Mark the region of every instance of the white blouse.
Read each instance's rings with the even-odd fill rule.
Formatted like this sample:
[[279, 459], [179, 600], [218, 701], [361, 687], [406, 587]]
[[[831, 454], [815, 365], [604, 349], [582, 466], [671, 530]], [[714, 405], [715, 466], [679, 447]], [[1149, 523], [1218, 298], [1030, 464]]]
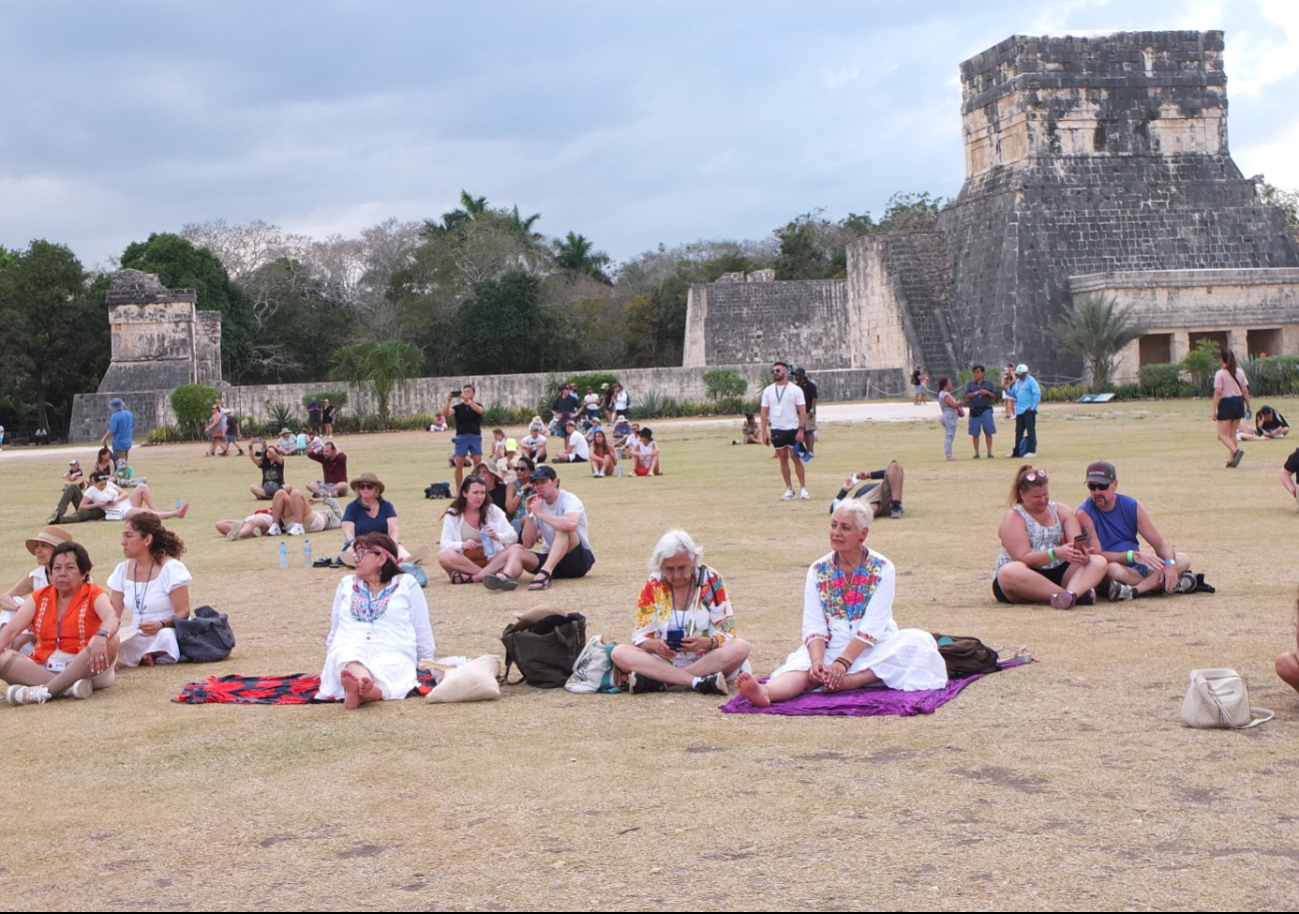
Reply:
[[187, 586], [194, 579], [182, 561], [172, 559], [153, 571], [149, 581], [132, 582], [128, 576], [128, 566], [136, 563], [125, 561], [121, 562], [110, 577], [107, 586], [110, 591], [122, 593], [125, 607], [132, 612], [131, 624], [137, 627], [144, 622], [165, 620], [173, 617], [175, 612], [170, 593], [180, 587]]
[[435, 647], [425, 596], [414, 577], [407, 574], [399, 574], [390, 581], [391, 593], [386, 587], [377, 594], [370, 594], [366, 584], [354, 575], [345, 576], [339, 583], [333, 604], [330, 633], [327, 640], [327, 648], [332, 650], [337, 642], [370, 648], [380, 644], [383, 650], [405, 654], [413, 664], [424, 658], [433, 658]]
[[[516, 543], [519, 538], [503, 511], [493, 503], [485, 501], [486, 511], [486, 523], [497, 535], [500, 548]], [[462, 537], [462, 515], [447, 513], [444, 518], [440, 544], [440, 548], [463, 552], [464, 544]]]

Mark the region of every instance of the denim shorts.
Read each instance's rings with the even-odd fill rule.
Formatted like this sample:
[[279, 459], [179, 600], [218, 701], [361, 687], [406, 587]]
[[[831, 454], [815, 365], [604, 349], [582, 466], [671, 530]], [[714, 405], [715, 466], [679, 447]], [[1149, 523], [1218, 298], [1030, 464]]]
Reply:
[[977, 416], [971, 413], [968, 418], [968, 434], [977, 438], [982, 433], [989, 435], [996, 435], [996, 429], [994, 419], [994, 410], [989, 406], [981, 415]]
[[454, 457], [466, 457], [471, 455], [482, 456], [482, 434], [474, 435], [467, 434], [461, 435], [459, 434], [453, 437]]

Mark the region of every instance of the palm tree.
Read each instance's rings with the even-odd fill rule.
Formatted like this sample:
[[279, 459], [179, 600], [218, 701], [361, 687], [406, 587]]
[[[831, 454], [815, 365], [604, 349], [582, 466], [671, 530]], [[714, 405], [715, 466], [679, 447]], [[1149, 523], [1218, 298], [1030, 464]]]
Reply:
[[583, 274], [605, 284], [613, 284], [604, 269], [612, 260], [606, 253], [592, 250], [594, 245], [582, 235], [569, 231], [564, 241], [557, 240], [553, 241], [555, 265], [562, 271], [576, 275]]
[[1047, 330], [1065, 349], [1082, 357], [1091, 372], [1093, 391], [1100, 391], [1109, 387], [1114, 373], [1117, 356], [1124, 347], [1144, 334], [1148, 327], [1133, 319], [1130, 307], [1117, 307], [1117, 299], [1098, 294], [1090, 294], [1075, 300], [1059, 321], [1053, 321]]
[[386, 428], [389, 422], [389, 397], [394, 387], [405, 382], [419, 371], [423, 363], [424, 352], [406, 341], [390, 340], [386, 341], [369, 341], [336, 349], [333, 355], [334, 367], [331, 373], [331, 378], [347, 381], [354, 386], [370, 385], [378, 402], [380, 419]]

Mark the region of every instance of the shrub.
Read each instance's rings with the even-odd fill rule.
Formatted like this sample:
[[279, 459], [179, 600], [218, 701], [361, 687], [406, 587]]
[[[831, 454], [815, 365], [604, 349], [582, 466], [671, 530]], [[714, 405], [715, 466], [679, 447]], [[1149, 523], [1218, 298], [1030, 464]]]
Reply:
[[1285, 396], [1299, 393], [1299, 356], [1272, 356], [1264, 358], [1250, 360], [1241, 364], [1249, 383], [1251, 396]]
[[1143, 366], [1138, 371], [1139, 380], [1138, 385], [1140, 396], [1152, 398], [1168, 398], [1177, 397], [1182, 383], [1180, 377], [1181, 367], [1180, 363], [1162, 363]]
[[724, 400], [737, 400], [743, 397], [748, 387], [748, 381], [732, 369], [719, 367], [709, 369], [702, 373], [702, 377], [708, 396], [714, 401], [719, 403]]
[[193, 428], [196, 434], [201, 435], [203, 428], [210, 419], [213, 405], [219, 397], [218, 391], [208, 386], [200, 384], [187, 384], [176, 387], [170, 395], [170, 402], [177, 419], [179, 429]]
[[[295, 417], [293, 406], [288, 404], [278, 403], [267, 403], [267, 420], [265, 424], [269, 433], [278, 436], [281, 428], [287, 427], [291, 429], [297, 428], [301, 421]], [[273, 432], [269, 431], [273, 426]]]
[[607, 372], [593, 372], [573, 375], [566, 380], [576, 388], [577, 395], [580, 399], [584, 396], [588, 387], [598, 393], [601, 392], [602, 385], [607, 384], [611, 387], [618, 381], [617, 375]]
[[313, 400], [320, 402], [328, 398], [337, 411], [346, 405], [348, 398], [348, 390], [321, 390], [304, 394], [301, 399], [302, 406], [306, 409]]
[[1080, 384], [1067, 384], [1042, 388], [1042, 401], [1047, 402], [1072, 402], [1087, 394], [1092, 392], [1091, 385], [1078, 383]]
[[656, 418], [663, 415], [665, 401], [670, 399], [656, 391], [650, 391], [639, 398], [638, 402], [631, 407], [631, 414], [628, 419], [643, 420]]
[[187, 434], [175, 426], [160, 426], [149, 431], [147, 438], [148, 444], [163, 444], [195, 440], [201, 432]]
[[1125, 384], [1117, 386], [1114, 390], [1116, 400], [1132, 400], [1141, 399], [1143, 396], [1140, 384]]
[[514, 413], [503, 405], [502, 401], [498, 399], [492, 402], [483, 412], [481, 422], [484, 427], [510, 425]]
[[1202, 338], [1196, 341], [1194, 349], [1182, 360], [1181, 368], [1191, 376], [1191, 381], [1198, 396], [1209, 396], [1212, 392], [1213, 376], [1221, 366], [1218, 344], [1210, 339]]

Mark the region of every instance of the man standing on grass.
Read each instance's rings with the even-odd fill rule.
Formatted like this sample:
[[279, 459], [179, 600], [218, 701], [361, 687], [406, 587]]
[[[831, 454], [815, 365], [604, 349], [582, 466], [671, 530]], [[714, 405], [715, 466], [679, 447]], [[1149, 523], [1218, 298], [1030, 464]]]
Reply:
[[986, 380], [984, 365], [974, 365], [972, 369], [973, 380], [966, 385], [964, 397], [969, 408], [968, 431], [973, 441], [974, 459], [980, 459], [979, 438], [981, 431], [986, 440], [986, 452], [989, 459], [994, 458], [993, 449], [993, 437], [996, 432], [994, 417], [994, 407], [997, 397], [997, 389], [990, 381]]
[[1016, 423], [1016, 434], [1015, 449], [1007, 456], [1030, 459], [1036, 456], [1037, 441], [1035, 427], [1037, 412], [1041, 399], [1041, 392], [1039, 384], [1030, 374], [1026, 364], [1020, 363], [1015, 369], [1016, 379], [1007, 396], [1014, 399]]
[[816, 413], [819, 390], [817, 386], [807, 375], [803, 368], [799, 367], [794, 369], [793, 376], [794, 381], [803, 392], [805, 401], [806, 413], [803, 444], [806, 452], [806, 460], [810, 460], [814, 454], [817, 428]]
[[[806, 403], [802, 389], [789, 382], [789, 365], [782, 360], [773, 364], [773, 383], [765, 388], [761, 397], [761, 425], [764, 444], [774, 446], [780, 461], [781, 474], [787, 488], [781, 500], [791, 500], [795, 498], [790, 472], [791, 455], [796, 443], [803, 441], [806, 418]], [[803, 462], [795, 457], [793, 463], [800, 485], [799, 498], [810, 499], [805, 483]]]
[[132, 446], [134, 426], [134, 418], [122, 399], [114, 397], [108, 406], [112, 410], [107, 431], [101, 439], [101, 446], [109, 446], [110, 439], [114, 461], [126, 461], [129, 466], [129, 453]]

